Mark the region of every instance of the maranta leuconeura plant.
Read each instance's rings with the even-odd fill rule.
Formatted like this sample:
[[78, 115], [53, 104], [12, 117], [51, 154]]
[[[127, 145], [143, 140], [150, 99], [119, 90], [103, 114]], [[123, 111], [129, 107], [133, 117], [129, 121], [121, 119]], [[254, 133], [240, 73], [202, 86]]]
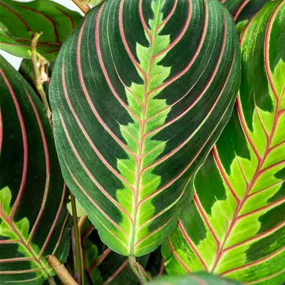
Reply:
[[55, 65], [50, 89], [56, 145], [65, 181], [80, 203], [85, 206], [87, 214], [96, 227], [103, 241], [113, 250], [123, 255], [141, 256], [149, 253], [158, 247], [165, 238], [175, 228], [181, 204], [191, 193], [189, 186], [191, 178], [203, 160], [230, 117], [240, 79], [240, 57], [237, 36], [232, 18], [227, 10], [218, 1], [153, 1], [114, 0], [105, 2], [88, 13], [81, 25], [76, 29], [63, 45]]
[[245, 29], [241, 37], [242, 75], [241, 85], [232, 117], [205, 163], [196, 175], [193, 187], [195, 192], [193, 201], [185, 210], [178, 223], [178, 228], [169, 238], [163, 250], [169, 273], [179, 274], [199, 270], [207, 270], [225, 277], [239, 280], [245, 284], [282, 284], [285, 279], [285, 215], [285, 92], [285, 49], [278, 44], [284, 43], [285, 37], [284, 25], [285, 21], [285, 1], [277, 1], [268, 3]]
[[[149, 282], [154, 285], [182, 284], [197, 285], [243, 284], [280, 285], [285, 282], [285, 207], [285, 175], [285, 0], [266, 1], [262, 0], [70, 0], [63, 4], [76, 3], [80, 14], [49, 0], [20, 1], [0, 0], [0, 49], [24, 59], [18, 72], [4, 59], [0, 57], [0, 284], [86, 284], [135, 285]], [[51, 254], [62, 264], [60, 271], [45, 259]]]

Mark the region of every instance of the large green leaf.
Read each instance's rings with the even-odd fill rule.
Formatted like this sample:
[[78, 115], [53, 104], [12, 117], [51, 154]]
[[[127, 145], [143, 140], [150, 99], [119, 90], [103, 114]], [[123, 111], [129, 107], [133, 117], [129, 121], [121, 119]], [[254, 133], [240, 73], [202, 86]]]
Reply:
[[249, 20], [254, 14], [258, 12], [267, 1], [268, 0], [220, 0], [220, 2], [224, 4], [228, 9], [232, 15], [235, 21], [238, 22], [246, 20]]
[[168, 272], [176, 274], [190, 271], [207, 270], [226, 277], [239, 280], [245, 284], [257, 284], [280, 285], [285, 279], [285, 168], [285, 14], [285, 0], [269, 2], [246, 28], [241, 40], [242, 56], [242, 79], [240, 93], [237, 99], [236, 107], [231, 119], [206, 162], [196, 176], [194, 184], [195, 189], [194, 202], [183, 212], [177, 229], [169, 239], [163, 250]]
[[49, 60], [55, 60], [61, 45], [72, 30], [82, 17], [79, 13], [70, 10], [56, 3], [49, 0], [37, 0], [26, 3], [9, 0], [0, 0], [0, 9], [1, 13], [0, 22], [0, 48], [14, 55], [25, 58], [30, 58], [31, 42], [34, 33], [39, 32], [43, 33], [38, 42], [37, 51]]
[[157, 279], [147, 284], [150, 285], [239, 285], [240, 283], [235, 281], [231, 281], [227, 279], [223, 279], [205, 272], [201, 272], [188, 276], [164, 276]]
[[0, 56], [0, 276], [0, 284], [18, 283], [23, 284], [42, 284], [45, 279], [54, 274], [45, 259], [46, 255], [54, 253], [60, 260], [64, 261], [69, 249], [69, 240], [66, 228], [68, 221], [68, 214], [65, 207], [65, 187], [58, 162], [51, 129], [42, 104], [28, 83]]
[[67, 40], [60, 53], [51, 79], [50, 98], [53, 111], [54, 129], [57, 149], [65, 179], [69, 187], [86, 211], [104, 243], [114, 251], [123, 255], [142, 256], [154, 250], [174, 229], [181, 204], [190, 193], [188, 188], [190, 179], [207, 154], [230, 117], [240, 78], [240, 58], [236, 32], [232, 19], [227, 10], [216, 0], [202, 1], [166, 0], [111, 0], [89, 12], [83, 23]]

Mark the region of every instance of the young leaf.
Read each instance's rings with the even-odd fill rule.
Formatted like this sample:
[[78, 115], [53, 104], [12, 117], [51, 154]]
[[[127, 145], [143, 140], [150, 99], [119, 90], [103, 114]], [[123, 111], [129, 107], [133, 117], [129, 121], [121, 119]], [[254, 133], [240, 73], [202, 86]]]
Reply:
[[158, 278], [151, 282], [147, 284], [149, 285], [240, 285], [240, 283], [235, 281], [231, 281], [227, 279], [223, 279], [205, 272], [198, 272], [200, 273], [193, 274], [189, 276], [165, 276]]
[[190, 193], [188, 188], [190, 179], [207, 154], [229, 118], [239, 84], [240, 70], [240, 58], [236, 32], [233, 22], [227, 10], [217, 0], [153, 0], [113, 0], [105, 2], [88, 13], [83, 23], [67, 40], [60, 53], [51, 79], [50, 96], [53, 114], [56, 145], [65, 179], [72, 192], [84, 207], [90, 219], [98, 231], [103, 242], [114, 251], [123, 255], [144, 256], [157, 248], [176, 226], [178, 213], [182, 203]]
[[268, 2], [246, 28], [241, 39], [242, 59], [242, 79], [240, 93], [237, 99], [235, 110], [230, 121], [206, 162], [195, 177], [194, 185], [195, 191], [194, 200], [190, 206], [183, 212], [177, 229], [168, 240], [168, 245], [163, 246], [163, 254], [166, 261], [166, 268], [169, 273], [176, 274], [191, 272], [199, 270], [207, 270], [226, 277], [239, 280], [245, 284], [257, 284], [280, 285], [285, 279], [285, 222], [284, 218], [285, 206], [285, 69], [285, 35], [284, 31], [285, 21], [285, 0]]
[[1, 49], [6, 51], [16, 56], [26, 58], [30, 58], [31, 42], [33, 34], [42, 32], [43, 34], [38, 42], [37, 51], [49, 60], [55, 60], [61, 45], [82, 17], [79, 13], [70, 10], [50, 0], [37, 0], [26, 3], [9, 0], [0, 0], [1, 17], [0, 20], [0, 43]]
[[68, 220], [68, 214], [65, 208], [65, 187], [58, 162], [50, 126], [45, 114], [42, 104], [28, 83], [0, 56], [0, 266], [1, 284], [8, 283], [31, 284], [41, 284], [50, 276], [54, 274], [44, 258], [49, 254], [55, 254], [61, 261], [65, 261], [69, 248], [68, 231], [66, 227]]

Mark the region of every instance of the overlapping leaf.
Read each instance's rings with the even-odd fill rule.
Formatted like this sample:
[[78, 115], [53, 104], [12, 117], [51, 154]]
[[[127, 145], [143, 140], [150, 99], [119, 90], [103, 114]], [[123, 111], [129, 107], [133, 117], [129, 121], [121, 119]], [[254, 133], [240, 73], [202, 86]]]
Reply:
[[191, 177], [206, 155], [230, 117], [240, 77], [240, 59], [235, 27], [227, 10], [216, 0], [202, 1], [166, 0], [111, 0], [88, 13], [83, 24], [68, 38], [59, 55], [53, 74], [50, 87], [51, 102], [53, 113], [56, 144], [65, 179], [70, 189], [85, 208], [90, 219], [95, 225], [103, 241], [114, 251], [123, 255], [145, 255], [157, 248], [176, 226], [178, 213], [183, 201], [190, 193], [188, 188]]
[[32, 89], [22, 77], [1, 57], [0, 64], [0, 190], [0, 284], [41, 284], [50, 276], [54, 274], [45, 259], [46, 255], [54, 253], [61, 260], [65, 260], [69, 247], [68, 231], [65, 229], [68, 222], [68, 214], [65, 208], [65, 187], [58, 162], [50, 126], [41, 103]]
[[[128, 258], [120, 255], [112, 251], [103, 244], [99, 239], [98, 234], [93, 225], [89, 225], [83, 232], [82, 239], [82, 243], [83, 247], [85, 268], [90, 278], [94, 284], [115, 285], [136, 285], [140, 283], [137, 278], [134, 274], [129, 265]], [[149, 256], [145, 256], [138, 259], [139, 264], [144, 267], [148, 260]]]
[[200, 272], [202, 273], [198, 273], [188, 276], [165, 276], [157, 279], [147, 284], [152, 285], [239, 285], [240, 283], [235, 281], [231, 281], [227, 279], [223, 279], [205, 272]]
[[220, 0], [220, 2], [224, 4], [228, 9], [237, 23], [241, 21], [248, 20], [255, 14], [260, 10], [267, 1], [268, 0]]
[[79, 13], [71, 11], [64, 7], [56, 3], [49, 0], [37, 0], [26, 3], [9, 0], [0, 0], [0, 7], [1, 14], [0, 21], [0, 48], [14, 55], [25, 58], [30, 58], [29, 50], [31, 50], [31, 39], [36, 32], [42, 32], [43, 34], [40, 38], [37, 48], [38, 52], [48, 59], [53, 60], [55, 59], [62, 44], [81, 18]]
[[180, 219], [178, 228], [169, 239], [163, 250], [168, 272], [176, 274], [202, 270], [207, 270], [226, 277], [239, 280], [245, 284], [257, 284], [280, 285], [285, 279], [285, 218], [285, 95], [285, 0], [268, 2], [260, 12], [246, 28], [241, 39], [242, 57], [242, 82], [234, 113], [230, 121], [206, 162], [196, 176], [194, 184], [195, 191], [194, 202], [185, 210]]

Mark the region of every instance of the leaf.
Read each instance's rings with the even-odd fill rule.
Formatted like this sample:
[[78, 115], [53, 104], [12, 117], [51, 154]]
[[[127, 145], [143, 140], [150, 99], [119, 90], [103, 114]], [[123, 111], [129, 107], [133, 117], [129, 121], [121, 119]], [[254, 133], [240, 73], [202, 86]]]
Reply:
[[61, 45], [82, 17], [79, 13], [72, 11], [52, 1], [46, 0], [37, 0], [26, 3], [9, 0], [0, 0], [1, 17], [0, 20], [0, 39], [1, 49], [19, 57], [30, 58], [31, 42], [33, 34], [42, 32], [43, 34], [38, 42], [37, 51], [49, 60], [54, 61], [61, 46]]
[[159, 248], [150, 254], [149, 257], [148, 262], [145, 268], [145, 271], [148, 272], [149, 276], [160, 276], [164, 274], [165, 272], [164, 260], [163, 260], [161, 252], [161, 247], [159, 247]]
[[[92, 226], [89, 221], [85, 226], [85, 230], [83, 230], [82, 241], [86, 267], [85, 268], [94, 284], [115, 285], [138, 285], [138, 280], [132, 271], [130, 267], [128, 262], [128, 258], [124, 257], [113, 252], [102, 243], [99, 238], [98, 234], [93, 225]], [[144, 268], [150, 256], [145, 256], [138, 259], [138, 261]]]
[[163, 255], [166, 261], [167, 272], [173, 274], [180, 274], [202, 270], [206, 270], [232, 279], [236, 279], [246, 284], [257, 284], [280, 285], [285, 279], [285, 224], [284, 220], [285, 204], [285, 67], [285, 35], [284, 31], [285, 19], [285, 0], [268, 2], [251, 22], [245, 30], [241, 40], [242, 60], [242, 79], [240, 91], [232, 117], [207, 160], [196, 176], [194, 184], [195, 189], [194, 200], [181, 216], [178, 227], [163, 248]]
[[45, 260], [45, 255], [54, 254], [64, 263], [69, 250], [69, 227], [65, 227], [69, 222], [68, 214], [65, 208], [65, 186], [62, 178], [53, 140], [51, 129], [42, 104], [33, 90], [21, 76], [0, 56], [0, 264], [1, 284], [17, 283], [22, 284], [41, 284], [50, 276], [55, 275]]
[[100, 7], [94, 8], [63, 46], [55, 66], [50, 85], [50, 97], [53, 114], [56, 145], [65, 180], [77, 199], [82, 204], [104, 243], [115, 252], [124, 255], [143, 256], [155, 250], [177, 225], [177, 217], [182, 204], [191, 193], [188, 189], [190, 178], [202, 162], [230, 117], [240, 77], [240, 60], [236, 32], [230, 15], [219, 2], [213, 0], [207, 1], [161, 0], [153, 1], [116, 0], [104, 2]]
[[84, 4], [89, 4], [93, 6], [95, 6], [99, 5], [105, 1], [106, 0], [80, 0], [78, 1]]
[[164, 276], [157, 279], [147, 284], [152, 285], [239, 285], [240, 283], [235, 281], [231, 281], [227, 279], [223, 279], [205, 272], [198, 272], [200, 273], [193, 274], [189, 276]]
[[268, 0], [220, 0], [220, 2], [224, 4], [228, 9], [232, 15], [236, 23], [247, 21], [259, 11], [267, 1]]

